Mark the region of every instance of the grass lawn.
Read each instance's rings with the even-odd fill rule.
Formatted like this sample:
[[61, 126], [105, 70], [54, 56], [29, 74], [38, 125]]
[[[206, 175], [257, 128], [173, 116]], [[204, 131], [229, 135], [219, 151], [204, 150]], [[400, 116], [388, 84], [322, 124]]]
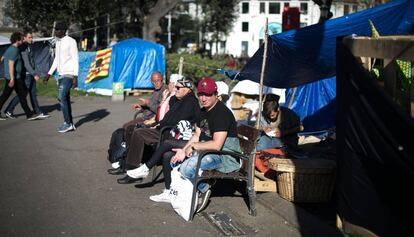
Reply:
[[[36, 84], [37, 91], [37, 95], [40, 96], [57, 97], [57, 84], [55, 80], [51, 79], [50, 79], [46, 85], [45, 84], [44, 85], [42, 80], [39, 80]], [[94, 93], [88, 93], [83, 91], [71, 89], [70, 93], [71, 97], [84, 96], [86, 95], [91, 96], [101, 96]], [[0, 80], [0, 91], [2, 91], [4, 87], [5, 83], [5, 80], [1, 79], [3, 80]]]

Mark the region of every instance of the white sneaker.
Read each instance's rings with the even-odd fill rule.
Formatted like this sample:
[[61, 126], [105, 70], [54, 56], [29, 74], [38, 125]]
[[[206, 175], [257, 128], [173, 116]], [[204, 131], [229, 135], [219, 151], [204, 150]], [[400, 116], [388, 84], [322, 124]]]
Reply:
[[51, 116], [48, 114], [40, 113], [39, 115], [39, 119], [40, 118], [42, 119], [47, 118]]
[[139, 178], [144, 178], [148, 176], [149, 172], [149, 171], [148, 167], [144, 164], [139, 167], [135, 169], [129, 170], [127, 171], [127, 175], [131, 177], [132, 178], [138, 179]]
[[111, 164], [112, 168], [116, 169], [120, 167], [120, 163], [119, 162], [115, 162]]
[[170, 192], [170, 190], [168, 189], [164, 189], [162, 193], [158, 195], [154, 195], [149, 197], [149, 199], [155, 202], [160, 202], [171, 203]]

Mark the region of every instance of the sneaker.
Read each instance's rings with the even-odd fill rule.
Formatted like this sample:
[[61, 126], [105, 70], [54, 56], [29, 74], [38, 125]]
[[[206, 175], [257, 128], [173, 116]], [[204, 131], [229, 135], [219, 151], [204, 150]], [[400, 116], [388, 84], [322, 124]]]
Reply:
[[40, 113], [39, 116], [39, 118], [44, 119], [44, 118], [48, 118], [51, 116], [48, 114]]
[[14, 114], [10, 112], [6, 112], [5, 115], [6, 117], [12, 119], [16, 119], [17, 118]]
[[74, 128], [72, 124], [70, 124], [64, 123], [58, 130], [59, 133], [66, 133], [66, 132], [74, 130]]
[[115, 169], [118, 169], [120, 166], [120, 162], [115, 162], [111, 164], [111, 167]]
[[162, 193], [158, 195], [154, 195], [149, 197], [149, 199], [155, 202], [162, 202], [171, 203], [170, 194], [170, 190], [168, 189], [164, 189]]
[[149, 171], [148, 167], [144, 164], [139, 167], [135, 169], [129, 170], [127, 171], [127, 175], [131, 177], [136, 179], [140, 178], [144, 178], [148, 176], [149, 172]]
[[34, 114], [28, 118], [26, 119], [29, 121], [31, 121], [40, 119], [39, 115], [40, 117], [40, 114]]
[[211, 189], [208, 189], [207, 191], [203, 193], [201, 192], [198, 193], [198, 204], [197, 208], [196, 213], [200, 212], [206, 208], [204, 207], [206, 207], [211, 194]]
[[0, 121], [8, 120], [6, 119], [8, 118], [1, 113], [0, 114]]

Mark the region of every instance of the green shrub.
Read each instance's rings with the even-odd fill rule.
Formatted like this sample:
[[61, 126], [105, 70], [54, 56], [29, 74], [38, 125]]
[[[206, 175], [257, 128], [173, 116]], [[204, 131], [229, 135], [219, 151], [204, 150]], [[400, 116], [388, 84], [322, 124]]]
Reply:
[[199, 81], [202, 77], [210, 77], [216, 80], [224, 80], [227, 76], [222, 75], [217, 72], [217, 68], [218, 69], [224, 68], [228, 61], [227, 57], [222, 56], [218, 57], [210, 58], [206, 56], [203, 57], [199, 54], [180, 54], [172, 53], [166, 55], [166, 65], [167, 63], [166, 73], [167, 77], [174, 73], [178, 73], [180, 57], [184, 57], [183, 75], [191, 79], [195, 82]]

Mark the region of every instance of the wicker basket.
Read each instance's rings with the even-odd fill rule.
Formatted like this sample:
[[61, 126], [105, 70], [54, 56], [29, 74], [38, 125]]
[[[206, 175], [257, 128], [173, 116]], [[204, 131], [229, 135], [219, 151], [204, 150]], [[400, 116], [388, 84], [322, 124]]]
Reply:
[[283, 198], [293, 202], [316, 203], [323, 202], [327, 202], [330, 200], [333, 190], [335, 182], [335, 176], [336, 164], [333, 160], [319, 159], [287, 159], [273, 158], [269, 160], [269, 167], [277, 172], [277, 188], [280, 196]]

